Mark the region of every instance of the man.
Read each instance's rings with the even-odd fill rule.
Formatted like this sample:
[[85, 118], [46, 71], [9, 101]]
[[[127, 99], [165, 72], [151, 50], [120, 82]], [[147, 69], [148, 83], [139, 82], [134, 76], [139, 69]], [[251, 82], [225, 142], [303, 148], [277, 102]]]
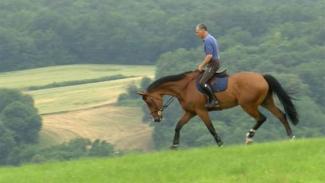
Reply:
[[[206, 25], [202, 24], [198, 24], [196, 27], [196, 33], [199, 38], [203, 40], [204, 44], [204, 47], [205, 57], [202, 63], [198, 65], [198, 70], [201, 71], [205, 70], [204, 71], [202, 78], [201, 78], [199, 83], [204, 90], [206, 94], [208, 97], [208, 101], [206, 105], [204, 106], [207, 108], [211, 108], [218, 107], [219, 105], [216, 96], [207, 82], [214, 74], [219, 68], [220, 63], [219, 46], [216, 39], [211, 35], [209, 33]], [[208, 67], [204, 70], [205, 65], [206, 66]]]

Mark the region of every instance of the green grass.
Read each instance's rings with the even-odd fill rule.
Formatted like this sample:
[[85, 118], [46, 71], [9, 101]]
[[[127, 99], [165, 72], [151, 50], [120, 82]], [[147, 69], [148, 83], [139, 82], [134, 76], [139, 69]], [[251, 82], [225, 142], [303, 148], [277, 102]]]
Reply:
[[55, 162], [36, 165], [27, 165], [16, 168], [5, 167], [0, 169], [0, 182], [11, 182], [20, 183], [31, 182], [35, 183], [40, 182], [54, 183], [73, 182], [129, 182], [149, 183], [156, 182], [177, 182], [222, 183], [241, 182], [284, 183], [299, 182], [304, 183], [308, 182], [319, 183], [324, 182], [325, 178], [324, 170], [325, 168], [325, 139], [311, 139], [307, 140], [300, 140], [292, 142], [286, 141], [260, 144], [256, 144], [249, 146], [233, 146], [221, 148], [213, 146], [209, 147], [175, 151], [169, 151], [141, 154], [131, 154], [123, 157], [113, 158], [81, 159], [83, 160], [64, 162]]

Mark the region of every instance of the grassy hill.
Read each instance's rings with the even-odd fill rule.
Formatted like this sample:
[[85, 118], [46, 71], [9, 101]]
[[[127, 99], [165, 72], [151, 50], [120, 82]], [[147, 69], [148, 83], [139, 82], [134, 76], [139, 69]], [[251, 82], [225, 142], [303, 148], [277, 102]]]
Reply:
[[[33, 96], [37, 108], [42, 115], [43, 121], [43, 127], [41, 133], [40, 146], [46, 146], [63, 142], [77, 137], [81, 137], [93, 139], [102, 139], [114, 144], [121, 149], [149, 149], [151, 145], [151, 128], [147, 125], [141, 123], [142, 112], [139, 108], [118, 106], [114, 105], [119, 95], [125, 91], [129, 84], [133, 83], [138, 84], [144, 76], [153, 77], [154, 73], [154, 66], [128, 65], [115, 65], [107, 64], [103, 65], [87, 64], [85, 65], [75, 65], [55, 66], [26, 70], [0, 73], [0, 87], [7, 88], [14, 88], [19, 89]], [[56, 83], [67, 83], [66, 86], [46, 88], [35, 90], [27, 90], [31, 87], [47, 86]], [[101, 80], [102, 77], [110, 78], [118, 75], [123, 77], [121, 78], [117, 77], [111, 80]], [[68, 84], [77, 81], [87, 81], [84, 83], [70, 85]]]
[[36, 183], [41, 182], [53, 183], [58, 182], [129, 182], [149, 183], [156, 182], [181, 182], [216, 183], [243, 182], [284, 183], [299, 182], [304, 183], [308, 182], [319, 183], [324, 182], [325, 178], [324, 170], [325, 168], [325, 139], [305, 139], [305, 140], [274, 142], [261, 144], [256, 144], [249, 146], [233, 146], [221, 148], [214, 146], [209, 147], [175, 151], [167, 151], [142, 154], [132, 154], [116, 158], [107, 158], [85, 159], [75, 161], [46, 163], [37, 165], [27, 165], [16, 168], [0, 168], [0, 182], [13, 182], [17, 183], [28, 182]]

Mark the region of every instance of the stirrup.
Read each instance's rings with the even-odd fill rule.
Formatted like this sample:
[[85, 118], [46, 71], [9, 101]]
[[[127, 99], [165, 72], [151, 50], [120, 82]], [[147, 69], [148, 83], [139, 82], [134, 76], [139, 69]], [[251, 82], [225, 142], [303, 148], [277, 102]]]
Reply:
[[214, 103], [209, 102], [205, 104], [205, 107], [208, 108], [213, 108], [220, 107], [220, 105], [218, 101], [214, 100]]

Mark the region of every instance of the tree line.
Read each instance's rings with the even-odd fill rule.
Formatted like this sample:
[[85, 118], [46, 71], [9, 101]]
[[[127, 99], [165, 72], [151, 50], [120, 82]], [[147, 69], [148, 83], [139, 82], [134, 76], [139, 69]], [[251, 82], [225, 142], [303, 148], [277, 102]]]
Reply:
[[278, 60], [286, 59], [288, 64], [294, 64], [292, 59], [296, 62], [306, 61], [306, 56], [300, 50], [310, 49], [307, 44], [311, 43], [316, 47], [312, 53], [322, 55], [324, 43], [324, 18], [323, 14], [324, 4], [323, 0], [295, 0], [283, 1], [251, 0], [243, 2], [239, 0], [230, 1], [224, 0], [180, 1], [168, 0], [163, 1], [147, 0], [136, 1], [128, 0], [121, 1], [107, 0], [62, 0], [58, 1], [46, 0], [1, 0], [0, 5], [0, 71], [5, 71], [44, 66], [64, 64], [91, 63], [147, 64], [155, 64], [160, 55], [166, 52], [181, 48], [189, 49], [196, 48], [200, 42], [195, 38], [194, 31], [195, 24], [203, 22], [207, 24], [212, 32], [219, 38], [222, 45], [221, 50], [233, 49], [233, 57], [240, 56], [241, 45], [259, 45], [270, 32], [281, 32], [278, 38], [295, 39], [291, 46], [302, 55], [297, 58], [290, 58], [290, 53], [277, 54], [269, 56], [276, 56]]

